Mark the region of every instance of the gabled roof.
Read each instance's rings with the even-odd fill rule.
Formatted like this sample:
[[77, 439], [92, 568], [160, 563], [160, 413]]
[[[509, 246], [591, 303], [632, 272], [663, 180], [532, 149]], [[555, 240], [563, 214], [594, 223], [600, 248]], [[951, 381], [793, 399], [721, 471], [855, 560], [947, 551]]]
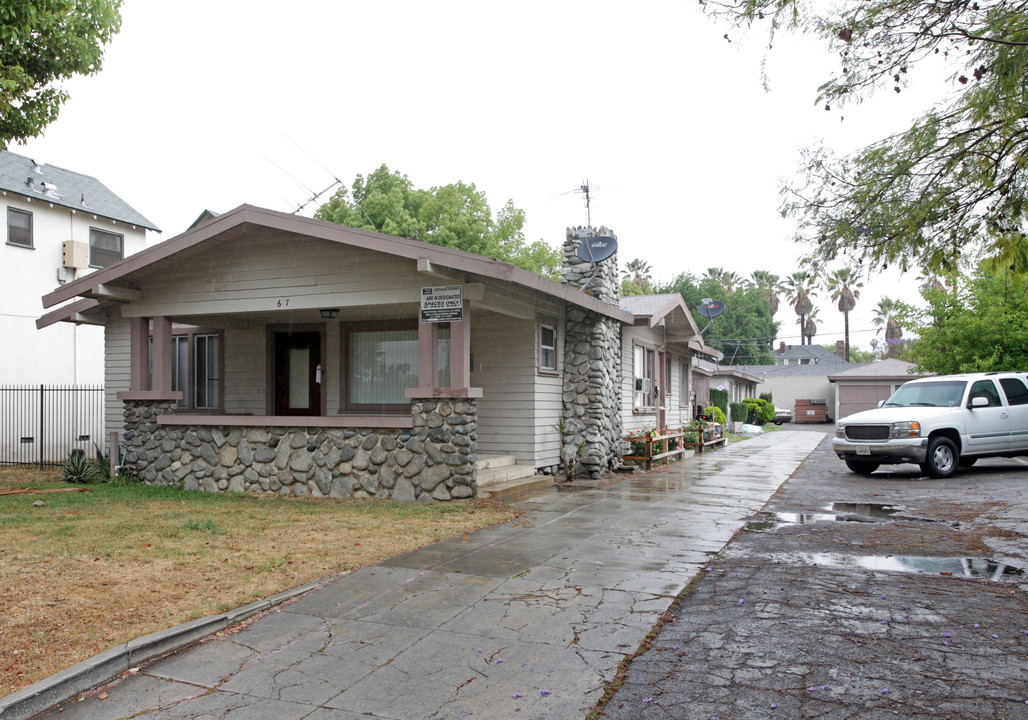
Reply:
[[696, 324], [680, 293], [665, 293], [661, 294], [629, 296], [621, 298], [621, 306], [636, 317], [636, 322], [645, 321], [652, 329], [663, 322], [668, 342], [687, 343], [702, 343], [702, 337]]
[[[148, 268], [169, 257], [218, 238], [244, 234], [249, 230], [266, 229], [358, 247], [417, 261], [419, 270], [427, 273], [456, 271], [517, 284], [580, 306], [624, 323], [634, 323], [636, 318], [630, 313], [565, 285], [502, 261], [473, 253], [328, 222], [246, 205], [209, 220], [183, 233], [66, 284], [43, 296], [43, 306], [49, 308], [74, 298], [93, 298], [103, 300], [113, 298], [131, 299], [139, 293], [128, 286], [132, 273]], [[52, 312], [37, 320], [37, 328], [69, 318]]]
[[159, 232], [159, 228], [121, 199], [95, 178], [51, 165], [42, 165], [29, 158], [4, 150], [0, 150], [0, 190], [105, 218]]
[[763, 382], [761, 376], [752, 374], [753, 366], [721, 366], [716, 363], [704, 360], [694, 356], [692, 364], [693, 370], [704, 376], [711, 377], [734, 377], [742, 381], [749, 382], [756, 384]]
[[829, 382], [861, 380], [878, 380], [893, 379], [908, 380], [935, 374], [936, 373], [919, 373], [913, 372], [914, 364], [894, 358], [887, 358], [880, 361], [856, 366], [828, 377]]
[[794, 359], [815, 359], [820, 362], [826, 359], [836, 358], [840, 357], [831, 350], [820, 345], [813, 344], [805, 345], [785, 345], [785, 352], [781, 352], [781, 346], [772, 350], [773, 355], [776, 361], [783, 358]]
[[761, 365], [747, 366], [747, 371], [756, 376], [766, 378], [781, 377], [825, 377], [837, 374], [858, 366], [853, 363], [848, 363], [843, 359], [829, 352], [830, 355], [808, 364], [772, 365]]

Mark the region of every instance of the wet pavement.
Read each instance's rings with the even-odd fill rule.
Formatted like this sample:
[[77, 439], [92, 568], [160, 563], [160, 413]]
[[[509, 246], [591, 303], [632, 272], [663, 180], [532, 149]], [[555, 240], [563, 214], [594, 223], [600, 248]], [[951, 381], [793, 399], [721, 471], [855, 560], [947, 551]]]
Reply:
[[583, 718], [600, 699], [623, 661], [634, 654], [680, 593], [757, 513], [822, 438], [822, 433], [785, 431], [757, 437], [687, 460], [662, 471], [637, 475], [607, 487], [537, 492], [515, 503], [525, 512], [520, 520], [440, 543], [355, 572], [245, 624], [129, 672], [99, 692], [62, 704], [39, 717], [77, 720], [211, 718], [346, 720], [361, 718]]
[[921, 478], [916, 466], [894, 466], [864, 478], [849, 472], [832, 452], [827, 438], [683, 594], [657, 634], [629, 664], [599, 716], [622, 720], [742, 718], [1028, 718], [1028, 462], [1023, 458], [985, 460], [947, 480]]

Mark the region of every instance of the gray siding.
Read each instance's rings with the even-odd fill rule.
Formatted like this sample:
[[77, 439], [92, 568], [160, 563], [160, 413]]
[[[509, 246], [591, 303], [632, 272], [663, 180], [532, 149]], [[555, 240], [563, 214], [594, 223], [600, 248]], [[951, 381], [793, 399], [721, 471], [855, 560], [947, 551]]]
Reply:
[[105, 441], [109, 438], [111, 432], [123, 433], [123, 403], [115, 396], [118, 392], [130, 390], [130, 328], [127, 320], [115, 319], [105, 326]]

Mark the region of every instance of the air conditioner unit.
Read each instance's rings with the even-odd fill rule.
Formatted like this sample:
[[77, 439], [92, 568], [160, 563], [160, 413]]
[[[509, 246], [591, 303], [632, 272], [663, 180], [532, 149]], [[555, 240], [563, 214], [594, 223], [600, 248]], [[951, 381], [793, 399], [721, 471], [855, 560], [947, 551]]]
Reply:
[[635, 390], [641, 392], [649, 392], [651, 385], [651, 380], [648, 378], [635, 378]]
[[79, 241], [64, 241], [62, 248], [62, 263], [63, 267], [77, 269], [88, 269], [89, 265], [89, 248], [86, 243]]

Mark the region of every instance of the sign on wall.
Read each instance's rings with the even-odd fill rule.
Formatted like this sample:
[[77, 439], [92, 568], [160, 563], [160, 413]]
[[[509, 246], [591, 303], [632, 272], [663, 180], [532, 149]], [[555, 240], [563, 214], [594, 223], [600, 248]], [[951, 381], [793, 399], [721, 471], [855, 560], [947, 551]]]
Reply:
[[421, 291], [421, 322], [459, 322], [463, 320], [463, 308], [462, 285], [454, 285], [438, 287], [423, 287]]

